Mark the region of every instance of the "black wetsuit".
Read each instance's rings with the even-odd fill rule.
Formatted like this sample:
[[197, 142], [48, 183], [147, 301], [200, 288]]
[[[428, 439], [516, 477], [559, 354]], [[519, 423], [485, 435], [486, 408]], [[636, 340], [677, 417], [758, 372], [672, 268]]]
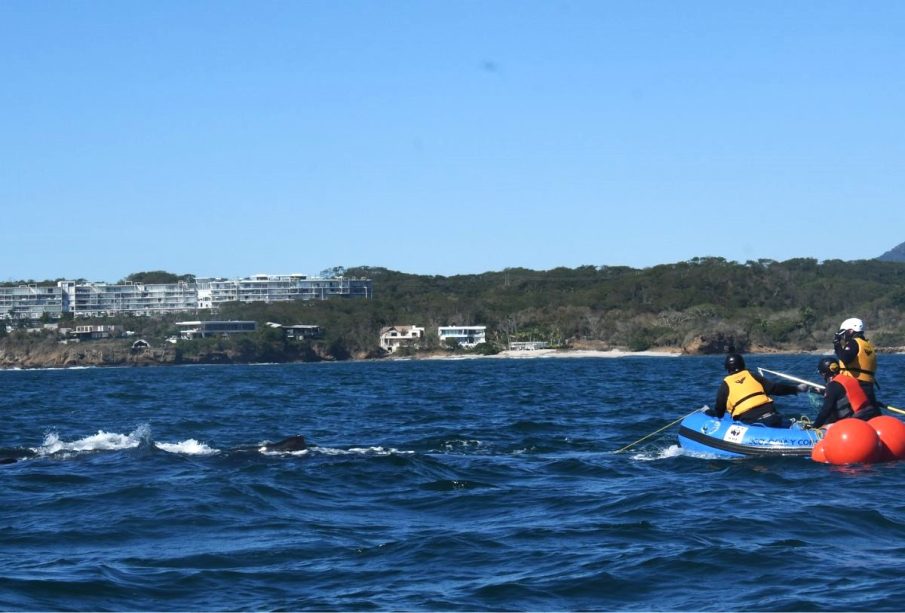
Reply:
[[854, 417], [865, 421], [882, 414], [875, 400], [868, 395], [868, 403], [855, 413], [843, 385], [831, 379], [826, 386], [823, 405], [813, 424], [813, 428], [819, 428], [826, 424], [830, 424], [845, 418]]

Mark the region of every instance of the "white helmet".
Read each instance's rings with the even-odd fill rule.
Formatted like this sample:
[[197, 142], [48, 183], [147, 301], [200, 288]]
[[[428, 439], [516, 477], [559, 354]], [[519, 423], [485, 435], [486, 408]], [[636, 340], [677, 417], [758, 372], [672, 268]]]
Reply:
[[840, 331], [851, 330], [857, 333], [864, 332], [864, 325], [862, 320], [857, 318], [849, 318], [842, 322], [840, 326]]

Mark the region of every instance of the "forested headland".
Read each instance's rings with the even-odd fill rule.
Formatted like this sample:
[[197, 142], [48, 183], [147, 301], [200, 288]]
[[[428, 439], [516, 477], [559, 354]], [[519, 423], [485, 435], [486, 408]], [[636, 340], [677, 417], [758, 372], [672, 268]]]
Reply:
[[[783, 261], [762, 260], [739, 263], [708, 257], [640, 269], [617, 266], [587, 266], [540, 271], [518, 268], [472, 275], [427, 276], [369, 267], [337, 269], [342, 274], [373, 279], [373, 300], [341, 299], [282, 303], [228, 304], [217, 313], [185, 313], [161, 318], [113, 317], [102, 320], [79, 320], [75, 323], [119, 323], [156, 347], [166, 347], [169, 362], [210, 361], [212, 354], [231, 361], [280, 361], [379, 357], [379, 330], [388, 325], [420, 325], [428, 331], [422, 351], [452, 350], [439, 344], [436, 328], [441, 325], [486, 325], [489, 343], [482, 351], [505, 349], [509, 341], [545, 341], [560, 347], [586, 347], [635, 351], [661, 349], [691, 353], [715, 353], [735, 349], [741, 351], [809, 351], [828, 348], [841, 320], [856, 316], [866, 321], [868, 338], [885, 350], [905, 349], [905, 263], [874, 260], [857, 261], [798, 259]], [[167, 348], [164, 340], [175, 333], [174, 321], [189, 319], [251, 319], [260, 323], [257, 333], [229, 338], [186, 340]], [[324, 338], [300, 343], [283, 340], [281, 331], [266, 327], [265, 322], [318, 325], [325, 330]], [[45, 342], [17, 331], [0, 340], [0, 348], [6, 352]]]

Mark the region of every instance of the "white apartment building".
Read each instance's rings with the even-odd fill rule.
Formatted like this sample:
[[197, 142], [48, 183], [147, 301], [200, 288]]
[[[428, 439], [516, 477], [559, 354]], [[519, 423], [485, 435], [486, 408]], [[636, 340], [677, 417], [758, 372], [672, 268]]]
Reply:
[[168, 284], [129, 284], [111, 285], [99, 283], [76, 284], [69, 282], [60, 282], [67, 287], [70, 308], [73, 313], [80, 316], [103, 316], [117, 314], [146, 315], [170, 313], [198, 309], [198, 296], [195, 284], [183, 282]]
[[471, 348], [479, 344], [486, 342], [486, 326], [481, 325], [477, 326], [442, 326], [438, 327], [438, 334], [441, 345], [445, 344], [448, 339], [453, 339], [461, 346], [465, 348]]
[[46, 312], [50, 317], [59, 318], [66, 310], [66, 304], [63, 289], [59, 287], [30, 285], [14, 287], [0, 287], [0, 318], [17, 319], [40, 319]]
[[184, 311], [213, 310], [227, 302], [278, 302], [296, 300], [323, 300], [334, 296], [372, 298], [372, 284], [370, 279], [327, 278], [309, 277], [299, 274], [287, 275], [260, 275], [239, 279], [198, 279], [193, 282], [158, 284], [127, 283], [123, 284], [57, 282], [56, 286], [36, 286], [0, 287], [0, 319], [37, 319], [46, 314], [58, 319], [63, 313], [72, 313], [76, 316], [103, 316], [120, 314], [155, 315]]
[[279, 302], [297, 300], [327, 299], [332, 296], [357, 297], [368, 299], [372, 297], [372, 285], [369, 279], [326, 278], [310, 277], [301, 274], [281, 275], [257, 274], [251, 277], [233, 280], [209, 278], [195, 280], [200, 292], [203, 291], [213, 307], [228, 302], [250, 303], [255, 302]]
[[389, 353], [393, 353], [401, 347], [411, 347], [418, 348], [424, 336], [425, 329], [414, 325], [408, 326], [402, 325], [383, 327], [380, 332], [379, 346]]

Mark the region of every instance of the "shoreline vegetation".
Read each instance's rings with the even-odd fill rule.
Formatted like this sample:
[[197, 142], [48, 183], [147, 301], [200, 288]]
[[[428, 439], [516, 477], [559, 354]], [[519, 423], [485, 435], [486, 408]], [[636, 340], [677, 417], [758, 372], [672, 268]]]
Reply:
[[[796, 259], [781, 262], [762, 260], [739, 263], [709, 257], [640, 269], [605, 266], [587, 266], [540, 271], [517, 269], [448, 277], [415, 275], [373, 267], [333, 268], [333, 274], [372, 279], [375, 295], [368, 300], [341, 298], [285, 302], [227, 303], [215, 313], [201, 310], [150, 317], [127, 315], [76, 319], [66, 313], [61, 320], [16, 321], [11, 332], [0, 324], [0, 368], [43, 368], [85, 366], [306, 362], [372, 359], [455, 359], [485, 356], [502, 358], [619, 357], [626, 355], [710, 355], [738, 351], [742, 353], [830, 353], [833, 334], [844, 319], [857, 316], [867, 323], [867, 335], [881, 352], [905, 352], [905, 262]], [[199, 319], [256, 321], [258, 331], [224, 338], [205, 338], [167, 343], [178, 331], [176, 322]], [[420, 350], [406, 348], [389, 356], [379, 348], [379, 333], [384, 326], [417, 325], [427, 330]], [[64, 329], [80, 325], [112, 324], [132, 335], [128, 338], [65, 342], [54, 331], [39, 329], [54, 322]], [[469, 350], [441, 345], [436, 332], [439, 325], [485, 325], [488, 343]], [[286, 325], [314, 325], [323, 330], [322, 338], [294, 341], [267, 323]], [[504, 352], [513, 341], [543, 341], [552, 349]], [[131, 348], [136, 338], [149, 344], [141, 350]]]
[[[262, 359], [258, 356], [238, 353], [230, 349], [202, 352], [188, 356], [180, 353], [175, 346], [147, 349], [137, 352], [130, 349], [130, 342], [118, 339], [84, 342], [79, 344], [27, 349], [21, 353], [0, 347], [0, 370], [15, 370], [102, 367], [144, 367], [213, 364], [243, 364], [356, 361], [426, 361], [488, 359], [523, 360], [528, 359], [611, 358], [642, 357], [675, 358], [715, 354], [707, 352], [688, 353], [674, 347], [654, 348], [637, 351], [620, 348], [589, 348], [587, 344], [572, 348], [568, 347], [527, 350], [505, 350], [490, 352], [451, 350], [410, 351], [399, 355], [368, 355], [350, 356], [340, 360], [328, 355], [322, 356], [312, 352], [299, 359]], [[747, 355], [788, 354], [801, 354], [828, 355], [832, 353], [831, 343], [823, 349], [788, 349], [780, 350], [768, 348], [746, 351]], [[905, 353], [905, 347], [879, 348], [882, 353]]]

